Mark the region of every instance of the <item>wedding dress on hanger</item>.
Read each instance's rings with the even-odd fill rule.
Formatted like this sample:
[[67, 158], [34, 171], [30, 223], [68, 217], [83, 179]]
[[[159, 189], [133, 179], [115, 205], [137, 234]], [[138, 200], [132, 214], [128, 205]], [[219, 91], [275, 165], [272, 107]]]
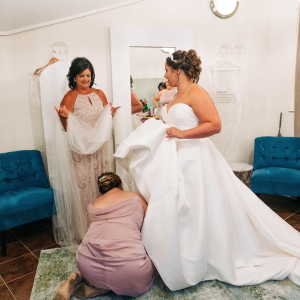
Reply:
[[204, 71], [204, 72], [201, 76], [201, 86], [203, 86], [211, 96], [218, 111], [222, 124], [222, 130], [220, 134], [212, 136], [210, 138], [226, 160], [230, 161], [231, 154], [235, 149], [236, 144], [235, 139], [238, 133], [242, 112], [243, 101], [242, 90], [242, 72], [240, 68], [227, 60], [221, 60], [216, 63]]
[[162, 117], [165, 123], [152, 119], [147, 121], [133, 132], [120, 144], [114, 156], [130, 173], [139, 192], [148, 202], [148, 207], [142, 230], [143, 242], [147, 252], [167, 286], [172, 290], [177, 290], [192, 286], [201, 281], [217, 279], [235, 285], [253, 285], [269, 280], [281, 280], [288, 277], [300, 286], [300, 233], [289, 225], [267, 206], [235, 176], [228, 164], [209, 138], [187, 139], [166, 138], [166, 129], [173, 126], [185, 130], [198, 126], [199, 121], [190, 106], [178, 102], [167, 111], [166, 105], [162, 110]]

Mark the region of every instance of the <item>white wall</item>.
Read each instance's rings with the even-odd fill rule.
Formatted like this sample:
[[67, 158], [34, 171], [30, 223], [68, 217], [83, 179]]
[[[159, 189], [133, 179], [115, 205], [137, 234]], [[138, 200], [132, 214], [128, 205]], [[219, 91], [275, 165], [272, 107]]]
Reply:
[[141, 79], [142, 78], [161, 78], [164, 76], [165, 68], [165, 62], [167, 57], [170, 56], [169, 53], [165, 53], [161, 51], [161, 48], [156, 48], [134, 47], [130, 47], [130, 72], [134, 79], [137, 78]]
[[[7, 58], [8, 50], [6, 44], [6, 40], [4, 37], [0, 37], [0, 71], [2, 75], [0, 81], [0, 152], [10, 151], [13, 149], [19, 149], [18, 144], [18, 140], [16, 137], [16, 128], [14, 120], [15, 120], [19, 117], [15, 112], [16, 102], [12, 96], [13, 90], [14, 89], [12, 81], [12, 70], [8, 66], [8, 56]], [[27, 124], [30, 124], [29, 120], [27, 120]]]
[[[192, 28], [194, 33], [194, 46], [202, 60], [204, 69], [212, 65], [217, 59], [218, 48], [226, 42], [232, 46], [239, 43], [245, 46], [247, 54], [233, 57], [234, 62], [240, 66], [243, 72], [244, 109], [236, 149], [231, 159], [243, 162], [252, 162], [254, 137], [265, 135], [277, 135], [279, 112], [284, 112], [282, 134], [286, 136], [293, 136], [293, 113], [288, 113], [288, 103], [293, 97], [293, 85], [297, 31], [297, 8], [300, 3], [296, 0], [240, 0], [240, 6], [235, 16], [225, 20], [217, 18], [210, 10], [209, 1], [189, 0], [184, 1], [178, 0], [148, 0], [131, 5], [70, 21], [0, 38], [0, 64], [7, 68], [5, 75], [0, 77], [0, 85], [1, 89], [0, 100], [1, 107], [0, 112], [0, 152], [33, 148], [32, 134], [29, 107], [29, 75], [37, 68], [47, 63], [49, 59], [50, 45], [55, 41], [62, 40], [69, 46], [70, 58], [77, 56], [87, 56], [95, 66], [97, 87], [105, 92], [109, 100], [112, 100], [109, 35], [109, 26], [138, 26], [145, 27]], [[6, 48], [7, 58], [3, 58], [4, 52]]]

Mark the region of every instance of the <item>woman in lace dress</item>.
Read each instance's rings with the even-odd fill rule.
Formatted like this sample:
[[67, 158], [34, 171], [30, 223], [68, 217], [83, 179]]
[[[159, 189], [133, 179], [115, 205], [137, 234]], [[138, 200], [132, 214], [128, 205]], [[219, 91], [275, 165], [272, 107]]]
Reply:
[[[70, 90], [66, 94], [62, 100], [59, 108], [55, 107], [65, 131], [68, 132], [68, 123], [69, 113], [81, 120], [92, 130], [99, 119], [105, 110], [108, 103], [105, 94], [101, 90], [93, 88], [95, 75], [93, 67], [91, 63], [87, 58], [79, 57], [73, 60], [67, 76], [69, 83]], [[108, 158], [107, 147], [106, 141], [98, 150], [91, 154], [80, 154], [75, 151], [71, 151], [75, 171], [77, 179], [79, 195], [81, 200], [82, 208], [86, 211], [87, 206], [95, 199], [99, 197], [99, 192], [96, 184], [99, 174], [109, 171]], [[111, 107], [111, 114], [114, 115], [117, 108]]]

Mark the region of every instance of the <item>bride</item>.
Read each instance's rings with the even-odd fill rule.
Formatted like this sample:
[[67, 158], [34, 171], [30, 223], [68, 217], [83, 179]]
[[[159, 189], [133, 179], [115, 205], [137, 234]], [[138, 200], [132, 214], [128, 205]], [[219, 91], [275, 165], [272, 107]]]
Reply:
[[213, 102], [207, 92], [197, 84], [201, 70], [201, 61], [194, 50], [173, 52], [173, 58], [167, 57], [165, 77], [171, 86], [177, 87], [178, 91], [173, 100], [162, 109], [162, 121], [151, 119], [146, 122], [121, 143], [114, 156], [128, 171], [132, 177], [138, 191], [148, 201], [148, 208], [142, 231], [144, 246], [165, 283], [172, 290], [179, 290], [196, 284], [201, 281], [217, 279], [235, 285], [247, 285], [258, 284], [267, 280], [281, 280], [288, 277], [300, 286], [300, 233], [289, 225], [270, 209], [236, 177], [222, 156], [207, 137], [220, 132], [221, 122]]

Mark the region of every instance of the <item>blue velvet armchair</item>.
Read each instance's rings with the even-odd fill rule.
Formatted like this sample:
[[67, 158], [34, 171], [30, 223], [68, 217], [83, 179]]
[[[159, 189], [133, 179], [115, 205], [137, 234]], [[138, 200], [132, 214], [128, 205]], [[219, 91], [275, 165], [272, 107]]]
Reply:
[[0, 226], [1, 252], [2, 256], [6, 256], [6, 230], [21, 225], [45, 218], [53, 215], [54, 203], [54, 196], [53, 191], [50, 187], [45, 171], [40, 152], [35, 150], [26, 150], [4, 153], [0, 153]]
[[300, 197], [300, 138], [294, 137], [267, 137], [260, 137], [255, 139], [254, 153], [253, 172], [251, 179], [251, 190], [259, 196], [260, 193], [267, 194], [293, 196]]

